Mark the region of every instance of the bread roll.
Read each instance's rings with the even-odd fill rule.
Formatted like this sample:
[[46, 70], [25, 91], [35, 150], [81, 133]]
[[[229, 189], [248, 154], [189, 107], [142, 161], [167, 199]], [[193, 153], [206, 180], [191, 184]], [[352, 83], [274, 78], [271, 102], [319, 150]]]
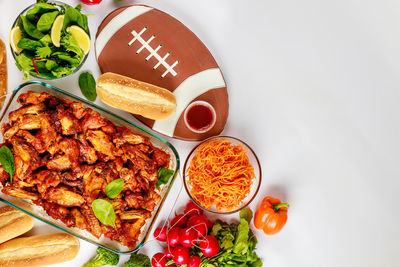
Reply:
[[174, 95], [166, 89], [117, 74], [108, 72], [101, 75], [97, 82], [97, 93], [100, 99], [105, 103], [113, 107], [127, 111], [131, 113], [140, 115], [149, 119], [158, 120], [166, 119], [174, 113], [176, 106], [176, 100]]
[[57, 233], [53, 234], [39, 235], [20, 238], [16, 238], [0, 245], [0, 266], [24, 267], [42, 266], [59, 263], [71, 260], [77, 255], [80, 246], [77, 238], [65, 233]]
[[4, 206], [0, 208], [0, 243], [2, 243], [27, 232], [33, 228], [34, 223], [34, 219], [30, 216], [10, 206]]

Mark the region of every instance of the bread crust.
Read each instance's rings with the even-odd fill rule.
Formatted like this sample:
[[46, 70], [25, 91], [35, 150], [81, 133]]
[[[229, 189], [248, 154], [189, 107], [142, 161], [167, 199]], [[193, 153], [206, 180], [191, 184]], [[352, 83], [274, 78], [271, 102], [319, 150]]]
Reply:
[[97, 94], [102, 101], [110, 106], [124, 110], [134, 114], [138, 114], [149, 119], [158, 120], [166, 119], [174, 113], [176, 108], [176, 100], [174, 95], [166, 89], [120, 75], [108, 72], [100, 76], [97, 82]]
[[10, 206], [4, 206], [0, 208], [0, 243], [5, 242], [13, 238], [21, 235], [27, 232], [33, 228], [34, 223], [34, 219], [30, 216]]
[[5, 95], [7, 94], [7, 62], [6, 51], [6, 47], [3, 41], [0, 38], [0, 108], [1, 108], [5, 99]]
[[28, 237], [16, 238], [0, 245], [0, 266], [11, 266], [15, 267], [32, 266], [41, 266], [59, 263], [72, 260], [78, 254], [80, 245], [78, 239], [66, 233], [56, 233], [54, 234], [49, 234], [32, 236]]

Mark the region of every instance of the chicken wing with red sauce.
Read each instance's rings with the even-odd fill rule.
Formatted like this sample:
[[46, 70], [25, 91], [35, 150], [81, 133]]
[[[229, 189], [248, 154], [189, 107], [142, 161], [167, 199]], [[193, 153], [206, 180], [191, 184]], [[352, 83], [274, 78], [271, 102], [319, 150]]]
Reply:
[[[104, 236], [129, 247], [134, 247], [143, 226], [161, 199], [155, 188], [158, 170], [162, 167], [170, 167], [170, 157], [167, 153], [153, 146], [148, 137], [133, 132], [126, 127], [116, 126], [107, 119], [101, 117], [99, 113], [89, 108], [85, 108], [83, 104], [55, 97], [47, 93], [29, 92], [19, 95], [18, 102], [23, 106], [9, 113], [9, 121], [1, 126], [4, 142], [12, 151], [14, 158], [15, 172], [11, 180], [9, 174], [0, 165], [0, 181], [3, 193], [14, 197], [26, 199], [41, 207], [53, 218], [61, 221], [69, 227], [75, 227], [87, 231], [97, 238]], [[104, 199], [113, 205], [116, 218], [113, 226], [102, 224], [95, 215], [92, 209], [92, 202], [97, 199]], [[108, 184], [119, 178], [124, 180], [122, 192], [112, 199], [108, 198], [106, 190]]]

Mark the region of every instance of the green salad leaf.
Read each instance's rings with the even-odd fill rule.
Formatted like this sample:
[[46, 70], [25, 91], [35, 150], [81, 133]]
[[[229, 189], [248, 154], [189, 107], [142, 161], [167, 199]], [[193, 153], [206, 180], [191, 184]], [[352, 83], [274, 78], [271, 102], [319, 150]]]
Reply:
[[109, 183], [106, 187], [106, 195], [111, 199], [116, 197], [120, 194], [123, 189], [124, 184], [124, 180], [121, 178], [119, 178]]
[[57, 11], [46, 13], [43, 14], [38, 21], [36, 26], [39, 31], [43, 32], [48, 31], [50, 30], [55, 19], [59, 13], [58, 9]]
[[50, 47], [46, 46], [42, 47], [38, 47], [36, 50], [36, 56], [41, 59], [46, 59], [44, 58], [50, 57], [50, 56], [52, 53], [52, 51]]
[[101, 199], [97, 199], [93, 201], [92, 205], [92, 209], [97, 219], [102, 223], [110, 226], [115, 227], [115, 225], [116, 215], [113, 207], [111, 203], [105, 200]]
[[53, 60], [47, 59], [45, 65], [46, 69], [50, 71], [55, 69], [57, 66], [57, 62]]
[[80, 12], [81, 8], [80, 4], [74, 8], [70, 6], [66, 6], [65, 9], [65, 14], [64, 19], [63, 26], [62, 30], [65, 32], [67, 27], [73, 24], [76, 24], [82, 28], [87, 32], [89, 31], [88, 29], [88, 25], [87, 16], [83, 14]]
[[51, 11], [57, 10], [57, 7], [53, 5], [49, 4], [45, 2], [38, 2], [33, 8], [27, 11], [26, 16], [30, 21], [34, 21], [34, 20], [37, 14], [38, 15]]
[[23, 28], [26, 33], [33, 38], [38, 40], [42, 38], [45, 35], [37, 29], [26, 17], [21, 15], [20, 17], [22, 21]]
[[240, 219], [241, 218], [246, 219], [246, 220], [250, 225], [250, 222], [253, 216], [253, 212], [249, 208], [245, 208], [243, 209], [239, 212]]
[[47, 46], [51, 45], [52, 43], [52, 42], [51, 38], [49, 34], [47, 34], [43, 36], [39, 41], [42, 45]]
[[78, 83], [82, 93], [89, 101], [95, 101], [97, 97], [96, 86], [96, 82], [93, 76], [93, 75], [88, 72], [82, 72], [79, 77]]
[[35, 51], [38, 47], [42, 47], [44, 45], [39, 41], [32, 40], [28, 38], [22, 38], [18, 43], [17, 45], [18, 47], [26, 50]]
[[3, 168], [10, 176], [10, 181], [12, 184], [12, 178], [15, 171], [14, 162], [14, 158], [12, 153], [10, 149], [6, 146], [2, 146], [0, 149], [0, 162]]
[[73, 52], [77, 57], [79, 60], [80, 62], [84, 55], [84, 52], [80, 47], [76, 40], [73, 38], [71, 34], [67, 33], [66, 35], [61, 38], [61, 47], [62, 45], [64, 49], [69, 52]]
[[33, 56], [29, 55], [26, 51], [23, 51], [23, 52], [16, 56], [15, 58], [17, 67], [23, 72], [24, 76], [24, 80], [29, 80], [29, 75], [30, 71], [34, 71], [33, 62], [32, 63]]
[[238, 227], [238, 231], [235, 239], [235, 244], [233, 250], [234, 253], [239, 254], [244, 254], [247, 252], [248, 246], [249, 226], [248, 222], [245, 219], [241, 218], [240, 221], [240, 223]]
[[174, 173], [174, 171], [170, 169], [163, 167], [158, 171], [158, 178], [156, 184], [156, 188], [158, 188], [163, 184], [167, 184], [170, 178]]
[[[29, 80], [29, 75], [52, 79], [64, 76], [72, 73], [81, 64], [84, 57], [84, 52], [71, 34], [65, 31], [68, 26], [75, 25], [79, 26], [88, 32], [87, 16], [81, 13], [81, 4], [75, 8], [66, 4], [62, 5], [55, 3], [49, 3], [45, 0], [39, 0], [31, 9], [27, 11], [25, 16], [21, 14], [18, 18], [17, 23], [22, 33], [22, 38], [16, 45], [24, 50], [16, 56], [16, 65], [24, 73], [24, 80]], [[51, 37], [51, 29], [55, 20], [60, 14], [64, 14], [64, 21], [63, 28], [60, 39], [60, 46], [56, 47], [53, 43]], [[32, 62], [33, 58], [35, 62], [35, 68]]]
[[51, 74], [55, 76], [56, 77], [60, 77], [71, 74], [72, 72], [73, 74], [73, 69], [69, 67], [59, 66], [55, 68], [51, 71]]
[[244, 211], [240, 213], [240, 224], [233, 223], [229, 224], [220, 220], [215, 221], [212, 229], [210, 233], [211, 235], [216, 237], [220, 246], [220, 250], [218, 254], [212, 257], [206, 257], [200, 254], [202, 261], [201, 266], [242, 266], [259, 267], [263, 265], [261, 260], [255, 251], [257, 240], [249, 227], [249, 222], [252, 217], [250, 211]]

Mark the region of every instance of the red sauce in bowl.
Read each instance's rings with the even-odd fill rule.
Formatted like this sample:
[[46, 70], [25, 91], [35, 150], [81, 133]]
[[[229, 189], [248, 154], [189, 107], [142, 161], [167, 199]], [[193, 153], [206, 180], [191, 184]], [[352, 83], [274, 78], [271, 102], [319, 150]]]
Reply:
[[215, 111], [211, 105], [206, 102], [202, 101], [196, 101], [188, 106], [185, 112], [185, 122], [189, 129], [195, 132], [206, 132], [214, 126], [216, 118]]

